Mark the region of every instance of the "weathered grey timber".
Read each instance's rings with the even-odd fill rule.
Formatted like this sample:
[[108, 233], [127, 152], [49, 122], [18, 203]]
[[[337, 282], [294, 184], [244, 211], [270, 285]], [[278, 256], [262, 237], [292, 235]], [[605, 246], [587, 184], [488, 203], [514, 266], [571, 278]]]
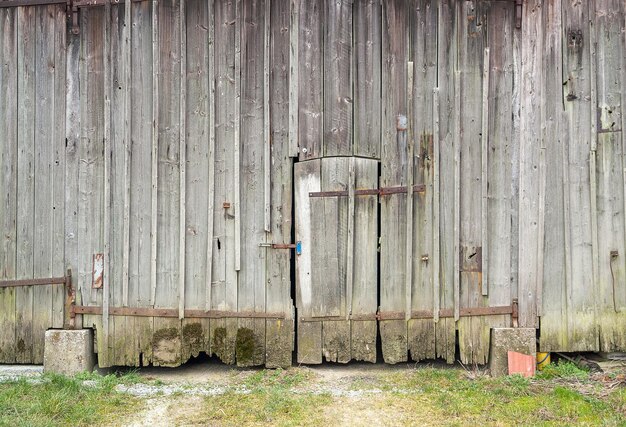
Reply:
[[[398, 124], [402, 115], [406, 119], [407, 107], [408, 15], [407, 4], [403, 1], [392, 1], [383, 3], [382, 46], [383, 67], [382, 72], [382, 86], [387, 89], [383, 92], [381, 129], [382, 135], [381, 172], [380, 183], [381, 187], [401, 186], [406, 185], [407, 156], [405, 139], [401, 137]], [[406, 306], [405, 284], [406, 213], [406, 194], [394, 194], [381, 197], [380, 264], [381, 280], [380, 308], [384, 311], [404, 311]], [[380, 323], [384, 359], [388, 363], [399, 363], [407, 360], [407, 321], [387, 320]]]
[[[457, 343], [463, 363], [487, 363], [491, 328], [517, 326], [538, 330], [541, 351], [626, 351], [626, 167], [624, 102], [626, 98], [626, 7], [622, 0], [523, 2], [520, 16], [514, 2], [434, 0], [148, 0], [80, 6], [75, 29], [67, 25], [65, 8], [61, 4], [0, 7], [0, 281], [62, 276], [71, 268], [77, 306], [85, 308], [73, 319], [78, 328], [95, 328], [99, 365], [178, 365], [203, 353], [240, 365], [289, 366], [294, 349], [299, 363], [376, 361], [379, 327], [385, 362], [441, 358], [453, 363]], [[66, 313], [63, 286], [13, 286], [0, 286], [0, 363], [41, 363], [45, 329], [62, 327]], [[95, 272], [94, 258], [104, 259], [102, 277]], [[519, 300], [519, 318], [513, 317], [514, 299]]]
[[[7, 101], [0, 103], [0, 135], [4, 135], [0, 140], [0, 225], [4, 238], [0, 243], [0, 279], [12, 280], [16, 278], [17, 246], [17, 169], [18, 147], [15, 143], [17, 136], [17, 116], [18, 112], [17, 93], [17, 10], [13, 9], [0, 10], [0, 39], [5, 63], [0, 68], [0, 96]], [[5, 363], [14, 362], [17, 349], [16, 330], [16, 295], [18, 290], [14, 288], [0, 289], [0, 362]]]

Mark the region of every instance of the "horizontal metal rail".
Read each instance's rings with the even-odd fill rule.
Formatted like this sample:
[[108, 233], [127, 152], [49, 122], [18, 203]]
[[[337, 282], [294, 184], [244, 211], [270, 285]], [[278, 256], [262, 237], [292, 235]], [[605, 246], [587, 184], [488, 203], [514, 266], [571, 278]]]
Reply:
[[27, 6], [53, 5], [54, 4], [68, 4], [67, 0], [0, 0], [0, 8], [18, 7]]
[[68, 281], [68, 276], [63, 277], [43, 278], [30, 279], [14, 280], [0, 280], [0, 288], [22, 287], [25, 286], [38, 286], [49, 285], [66, 284]]
[[[514, 301], [512, 305], [505, 306], [460, 308], [460, 317], [469, 317], [495, 315], [512, 315], [513, 319], [517, 318], [517, 301]], [[349, 320], [362, 321], [371, 320], [369, 321], [382, 320], [406, 320], [405, 312], [380, 312], [369, 314], [354, 314], [349, 316]], [[433, 319], [434, 315], [433, 311], [425, 310], [411, 311], [410, 319]], [[331, 320], [345, 320], [346, 316], [329, 316], [325, 317], [300, 317], [299, 320], [305, 322], [309, 322]], [[439, 318], [454, 318], [454, 309], [441, 309], [439, 312]]]
[[[395, 187], [387, 187], [376, 189], [358, 189], [354, 191], [354, 196], [359, 196], [376, 195], [383, 196], [395, 194], [402, 194], [407, 193], [407, 186], [397, 186]], [[348, 197], [348, 190], [340, 190], [338, 191], [332, 191], [310, 192], [308, 197]], [[413, 185], [413, 193], [424, 193], [426, 189], [425, 185], [421, 184]]]
[[[280, 313], [221, 311], [215, 311], [195, 310], [189, 309], [184, 311], [184, 318], [204, 318], [213, 319], [236, 318], [277, 319], [285, 319], [285, 313]], [[179, 309], [162, 308], [140, 307], [109, 307], [109, 315], [116, 316], [145, 317], [179, 318]], [[78, 314], [98, 315], [102, 315], [102, 307], [92, 306], [71, 306], [72, 317]]]

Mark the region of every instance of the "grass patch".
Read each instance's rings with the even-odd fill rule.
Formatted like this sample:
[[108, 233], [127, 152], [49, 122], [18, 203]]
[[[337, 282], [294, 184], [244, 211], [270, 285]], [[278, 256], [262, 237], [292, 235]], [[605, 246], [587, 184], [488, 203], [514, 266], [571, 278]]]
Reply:
[[[82, 426], [102, 424], [103, 420], [111, 422], [133, 413], [140, 405], [140, 401], [128, 395], [116, 392], [114, 388], [117, 384], [133, 382], [138, 379], [131, 375], [118, 377], [114, 375], [100, 376], [96, 374], [86, 374], [73, 378], [50, 374], [46, 374], [37, 380], [22, 379], [0, 383], [0, 426]], [[82, 383], [88, 380], [88, 385]]]
[[295, 368], [285, 370], [281, 369], [269, 370], [259, 370], [250, 375], [244, 380], [243, 384], [250, 389], [269, 388], [291, 388], [302, 384], [312, 379], [312, 374], [308, 369]]
[[538, 371], [537, 376], [538, 379], [550, 379], [559, 378], [570, 379], [585, 380], [589, 378], [589, 371], [582, 369], [573, 363], [568, 361], [563, 361], [561, 360], [556, 363], [548, 364], [542, 371]]
[[297, 394], [274, 388], [267, 390], [258, 390], [244, 395], [230, 392], [220, 396], [205, 398], [203, 409], [188, 420], [177, 420], [177, 422], [184, 421], [183, 425], [192, 421], [201, 425], [274, 425], [278, 426], [327, 425], [323, 408], [332, 404], [332, 399], [329, 395]]

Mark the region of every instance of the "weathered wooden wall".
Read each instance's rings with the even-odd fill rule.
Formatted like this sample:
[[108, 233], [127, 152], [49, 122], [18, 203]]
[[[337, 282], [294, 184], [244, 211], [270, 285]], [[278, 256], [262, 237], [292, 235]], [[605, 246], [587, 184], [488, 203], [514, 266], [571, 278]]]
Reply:
[[[518, 29], [515, 2], [502, 0], [147, 0], [79, 8], [79, 34], [68, 31], [64, 5], [0, 8], [0, 280], [60, 276], [71, 267], [78, 289], [78, 305], [101, 308], [102, 313], [79, 316], [79, 325], [96, 328], [100, 365], [178, 365], [203, 351], [238, 365], [289, 366], [297, 333], [297, 360], [304, 363], [375, 359], [379, 333], [385, 362], [442, 358], [452, 363], [457, 346], [463, 363], [486, 363], [491, 327], [511, 325], [511, 314], [465, 316], [471, 310], [509, 306], [519, 299], [519, 326], [539, 328], [542, 351], [626, 350], [626, 155], [623, 106], [626, 95], [626, 6], [623, 0], [525, 0]], [[60, 286], [0, 288], [0, 362], [42, 362], [44, 329], [62, 327], [64, 297]], [[179, 317], [119, 316], [119, 309], [172, 309]], [[93, 288], [94, 255], [105, 256], [103, 288]], [[222, 314], [211, 318], [184, 317], [185, 309]], [[302, 241], [302, 254], [270, 245], [292, 243]], [[285, 318], [246, 317], [237, 313], [283, 313]]]

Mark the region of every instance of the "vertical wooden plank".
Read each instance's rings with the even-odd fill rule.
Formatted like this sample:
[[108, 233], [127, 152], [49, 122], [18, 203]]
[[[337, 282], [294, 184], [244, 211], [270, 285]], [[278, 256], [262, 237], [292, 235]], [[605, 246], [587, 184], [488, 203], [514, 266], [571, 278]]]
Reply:
[[158, 0], [152, 0], [152, 69], [153, 73], [152, 78], [152, 134], [151, 173], [151, 271], [150, 275], [151, 289], [151, 294], [150, 303], [154, 306], [156, 299], [157, 275], [157, 251], [158, 213], [158, 173], [159, 141], [159, 110], [158, 106], [159, 98], [159, 81], [160, 57], [159, 34], [159, 5]]
[[[79, 167], [78, 146], [80, 139], [81, 116], [79, 60], [81, 44], [81, 37], [68, 31], [66, 52], [67, 56], [65, 68], [66, 72], [65, 93], [65, 148], [64, 152], [65, 158], [64, 172], [65, 180], [64, 204], [67, 214], [64, 219], [65, 250], [64, 254], [65, 268], [72, 269], [74, 275], [80, 278], [78, 264], [79, 255], [78, 250], [78, 187], [78, 177]], [[74, 284], [76, 291], [76, 304], [82, 304], [83, 299], [81, 286], [78, 279]], [[82, 327], [82, 316], [75, 318], [76, 327]]]
[[[111, 2], [106, 0], [104, 10], [104, 32], [101, 47], [104, 55], [103, 68], [104, 89], [101, 108], [103, 112], [103, 167], [104, 171], [103, 180], [103, 207], [104, 211], [103, 232], [103, 242], [104, 264], [102, 292], [102, 333], [98, 337], [98, 343], [103, 342], [99, 351], [99, 360], [102, 360], [103, 364], [109, 366], [114, 363], [114, 351], [111, 351], [111, 344], [116, 345], [110, 339], [110, 335], [114, 335], [116, 321], [110, 322], [109, 311], [112, 295], [117, 289], [111, 289], [112, 277], [111, 263], [116, 269], [117, 263], [112, 263], [111, 236], [115, 236], [115, 232], [111, 233], [112, 211], [112, 193], [111, 184], [113, 152], [111, 141], [112, 137], [111, 124], [111, 91], [113, 82], [112, 73], [112, 60], [117, 60], [117, 49], [113, 50], [111, 43], [118, 43], [117, 34], [113, 38], [112, 23], [112, 13]], [[109, 326], [113, 323], [113, 329]], [[116, 6], [115, 11], [119, 11]]]
[[[17, 191], [18, 195], [17, 206], [17, 254], [16, 275], [18, 279], [32, 278], [34, 271], [33, 249], [35, 232], [34, 216], [35, 206], [34, 192], [35, 184], [35, 98], [35, 53], [37, 24], [36, 19], [36, 7], [18, 8], [17, 36], [18, 42], [17, 61], [18, 78], [17, 87], [18, 113], [17, 120], [17, 145], [18, 149], [17, 166]], [[22, 287], [16, 290], [16, 349], [16, 363], [33, 363], [33, 287]]]
[[[271, 243], [292, 243], [293, 163], [290, 145], [292, 141], [291, 124], [291, 71], [290, 34], [293, 34], [289, 7], [291, 0], [272, 0], [270, 5], [269, 50], [269, 92], [264, 94], [269, 103], [269, 121], [271, 187]], [[295, 251], [266, 249], [266, 311], [271, 312], [285, 312], [287, 318], [283, 320], [266, 320], [266, 368], [292, 366], [292, 353], [294, 320], [292, 314], [294, 305], [291, 294], [291, 257], [297, 257]]]
[[320, 157], [323, 152], [323, 131], [324, 127], [323, 112], [323, 93], [324, 88], [323, 73], [323, 42], [324, 0], [300, 1], [299, 9], [298, 56], [298, 139], [300, 155], [300, 161]]
[[[378, 254], [378, 197], [374, 195], [365, 196], [359, 195], [354, 202], [354, 253], [353, 258], [354, 268], [353, 290], [351, 301], [351, 311], [353, 315], [371, 315], [377, 311], [378, 262], [376, 262]], [[371, 320], [358, 321], [352, 320], [351, 325], [351, 359], [376, 362], [377, 321]], [[354, 177], [354, 189], [374, 189], [378, 187], [378, 162], [375, 160], [355, 158]]]
[[299, 126], [298, 121], [299, 109], [298, 105], [299, 91], [299, 21], [299, 16], [300, 0], [290, 0], [289, 5], [290, 14], [289, 29], [289, 128], [289, 157], [298, 157], [299, 150], [298, 145]]
[[355, 159], [351, 158], [349, 163], [348, 190], [347, 229], [346, 258], [346, 265], [345, 269], [346, 273], [346, 307], [345, 312], [347, 321], [352, 313], [354, 278], [354, 251], [355, 249], [354, 242], [355, 205], [355, 172]]
[[433, 321], [439, 322], [440, 298], [441, 288], [440, 259], [440, 168], [440, 143], [439, 106], [439, 88], [434, 88], [433, 93], [433, 139], [434, 143], [433, 152], [433, 239], [433, 277], [432, 281], [433, 289]]
[[[387, 88], [383, 94], [382, 123], [382, 140], [381, 187], [400, 186], [406, 185], [407, 152], [405, 146], [400, 145], [403, 139], [399, 137], [398, 123], [399, 117], [407, 115], [407, 87], [408, 33], [407, 22], [408, 14], [406, 2], [396, 0], [383, 3], [382, 46], [382, 87]], [[406, 212], [406, 194], [395, 194], [382, 197], [381, 204], [381, 264], [380, 302], [382, 311], [403, 311], [406, 306], [404, 291], [405, 279]], [[407, 361], [407, 321], [380, 321], [380, 328], [384, 361], [391, 364]]]
[[461, 92], [460, 49], [462, 49], [461, 45], [460, 38], [463, 33], [462, 29], [462, 25], [465, 21], [462, 16], [460, 3], [456, 2], [454, 7], [456, 34], [456, 46], [457, 51], [454, 60], [454, 102], [456, 113], [454, 119], [454, 222], [453, 231], [454, 253], [454, 318], [458, 325], [460, 317], [461, 291], [461, 265], [460, 265], [461, 253], [461, 175]]
[[321, 160], [311, 160], [305, 162], [295, 163], [294, 168], [294, 185], [295, 207], [296, 212], [295, 219], [296, 241], [300, 241], [302, 246], [302, 254], [296, 258], [296, 299], [298, 319], [297, 328], [297, 337], [298, 341], [297, 356], [298, 363], [314, 363], [318, 364], [322, 362], [322, 322], [302, 321], [302, 318], [311, 317], [313, 310], [312, 262], [313, 252], [313, 239], [312, 228], [313, 222], [311, 200], [308, 193], [321, 191]]
[[[181, 23], [182, 19], [179, 0], [164, 0], [159, 5], [159, 77], [159, 131], [158, 164], [157, 283], [155, 308], [172, 308], [172, 302], [178, 301], [180, 289], [180, 222], [185, 220], [180, 217], [180, 203], [181, 199], [180, 184], [181, 139], [180, 104], [181, 100], [180, 93], [182, 76], [180, 74], [181, 48]], [[154, 318], [153, 350], [153, 364], [157, 366], [178, 366], [181, 362], [181, 322], [177, 319]]]
[[[17, 203], [18, 199], [17, 184], [18, 149], [17, 138], [17, 121], [18, 117], [17, 84], [18, 79], [17, 68], [18, 63], [17, 14], [17, 9], [13, 8], [0, 9], [0, 42], [2, 49], [4, 61], [0, 66], [0, 97], [3, 101], [0, 105], [0, 234], [5, 237], [0, 244], [0, 278], [8, 280], [16, 279], [17, 247]], [[16, 343], [16, 288], [5, 288], [0, 290], [0, 363], [15, 363]]]
[[[342, 317], [346, 316], [346, 290], [348, 254], [349, 222], [349, 197], [322, 197], [311, 200], [312, 230], [313, 234], [312, 251], [312, 273], [313, 317], [336, 316]], [[326, 361], [346, 363], [351, 359], [350, 332], [350, 322], [345, 320], [322, 321], [323, 353]], [[321, 159], [321, 191], [349, 191], [351, 164], [355, 159], [346, 157], [336, 157]]]
[[355, 156], [366, 157], [380, 159], [381, 141], [381, 69], [382, 65], [381, 56], [381, 5], [380, 1], [362, 0], [355, 0], [353, 6], [354, 74], [353, 84], [354, 98], [354, 126], [353, 151]]
[[[127, 221], [126, 191], [129, 180], [127, 142], [127, 130], [129, 119], [126, 109], [127, 83], [127, 61], [126, 28], [131, 26], [124, 6], [119, 4], [110, 6], [109, 22], [106, 72], [105, 77], [105, 110], [108, 134], [106, 155], [107, 175], [107, 193], [108, 208], [107, 231], [108, 249], [105, 261], [105, 286], [108, 286], [108, 306], [115, 307], [126, 306], [128, 299], [128, 288], [125, 277], [127, 272], [128, 254], [126, 243], [125, 229]], [[109, 365], [126, 365], [135, 362], [134, 335], [130, 333], [134, 328], [134, 318], [121, 316], [109, 316], [108, 340], [109, 346], [108, 361]], [[111, 106], [120, 106], [120, 108], [111, 108]]]
[[179, 319], [184, 319], [185, 299], [185, 261], [186, 211], [186, 106], [187, 102], [186, 98], [187, 88], [186, 82], [187, 72], [186, 59], [187, 55], [186, 40], [186, 20], [185, 1], [180, 1], [179, 5], [180, 27], [179, 25], [180, 36], [180, 73], [179, 128], [179, 193], [180, 197], [179, 204], [179, 225], [178, 284], [178, 299]]
[[[482, 110], [472, 105], [470, 100], [482, 100], [483, 81], [482, 83], [484, 51], [487, 40], [486, 4], [482, 2], [467, 2], [459, 4], [459, 89], [458, 96], [460, 100], [459, 120], [460, 168], [459, 182], [460, 186], [459, 222], [460, 268], [460, 308], [476, 307], [482, 305], [481, 290], [481, 277], [484, 272], [484, 264], [474, 259], [482, 250], [482, 229], [486, 224], [482, 223], [482, 180], [483, 176], [481, 134]], [[463, 363], [486, 363], [485, 352], [480, 341], [482, 329], [479, 318], [464, 317], [458, 321], [460, 357]]]
[[323, 40], [323, 116], [324, 120], [323, 145], [323, 152], [325, 156], [347, 156], [353, 153], [352, 133], [353, 123], [353, 116], [352, 107], [353, 103], [352, 84], [352, 25], [352, 0], [338, 0], [336, 1], [325, 1]]
[[208, 133], [209, 140], [208, 163], [209, 161], [208, 180], [209, 184], [207, 214], [208, 218], [207, 233], [207, 245], [205, 305], [207, 310], [211, 310], [211, 301], [213, 262], [214, 219], [216, 199], [215, 196], [215, 96], [215, 14], [214, 1], [210, 1], [208, 15], [208, 69], [209, 91], [208, 104], [209, 116]]
[[567, 136], [563, 158], [564, 166], [564, 213], [563, 222], [565, 230], [566, 300], [567, 321], [562, 323], [567, 325], [568, 348], [572, 351], [585, 351], [597, 348], [597, 338], [593, 308], [593, 294], [587, 291], [588, 283], [594, 282], [594, 253], [593, 234], [595, 229], [592, 225], [595, 209], [592, 209], [592, 179], [589, 173], [589, 153], [594, 143], [595, 135], [591, 128], [595, 107], [591, 102], [592, 93], [596, 91], [591, 84], [591, 46], [588, 5], [564, 2], [562, 12], [563, 67], [562, 74], [562, 100], [564, 115], [563, 133]]
[[519, 327], [537, 327], [536, 295], [537, 281], [544, 279], [537, 277], [538, 265], [537, 252], [539, 232], [538, 228], [539, 164], [541, 117], [542, 77], [541, 73], [542, 63], [540, 49], [543, 38], [543, 28], [540, 17], [542, 3], [530, 0], [523, 9], [521, 74], [522, 78], [520, 118], [519, 217]]
[[[152, 44], [153, 18], [151, 2], [141, 2], [133, 5], [132, 11], [131, 42], [132, 61], [131, 74], [131, 95], [133, 108], [131, 110], [131, 140], [137, 143], [131, 144], [129, 180], [132, 184], [130, 191], [129, 245], [130, 249], [129, 267], [128, 302], [130, 307], [150, 307], [152, 303], [151, 261], [152, 175], [152, 153], [153, 95], [153, 58]], [[132, 348], [133, 366], [149, 365], [152, 358], [152, 332], [153, 320], [149, 317], [137, 317], [131, 320], [132, 330], [126, 338]]]
[[624, 112], [623, 99], [625, 70], [623, 53], [626, 46], [624, 38], [625, 8], [624, 2], [611, 0], [596, 0], [589, 3], [590, 17], [596, 17], [591, 25], [592, 41], [595, 48], [595, 65], [590, 71], [596, 73], [597, 103], [592, 102], [592, 118], [597, 134], [597, 143], [596, 160], [597, 170], [595, 175], [597, 180], [597, 251], [598, 273], [596, 284], [600, 351], [615, 351], [626, 347], [626, 339], [623, 334], [626, 317], [623, 310], [626, 306], [626, 293], [624, 285], [626, 281], [625, 213], [624, 152]]
[[[239, 275], [238, 298], [238, 311], [265, 312], [265, 271], [267, 250], [258, 245], [266, 241], [264, 226], [265, 219], [264, 156], [267, 152], [264, 137], [264, 93], [263, 89], [264, 69], [265, 4], [264, 0], [242, 2], [241, 18], [241, 122], [240, 158], [241, 242], [241, 257], [243, 261]], [[263, 364], [265, 356], [265, 321], [261, 319], [239, 319], [238, 325], [236, 354], [238, 366], [250, 366]]]
[[[64, 276], [66, 272], [65, 259], [65, 230], [64, 225], [66, 213], [65, 208], [65, 192], [66, 188], [65, 175], [65, 160], [66, 138], [65, 132], [66, 80], [66, 51], [67, 47], [65, 17], [65, 8], [57, 6], [54, 10], [54, 83], [54, 121], [53, 136], [52, 181], [53, 185], [52, 194], [53, 210], [52, 245], [51, 261], [52, 265], [52, 275], [56, 277]], [[63, 328], [66, 295], [62, 286], [57, 286], [52, 291], [52, 324], [48, 327]]]
[[556, 350], [564, 345], [567, 340], [567, 323], [564, 298], [569, 277], [566, 267], [569, 262], [569, 238], [569, 215], [565, 216], [565, 206], [570, 204], [564, 203], [566, 195], [564, 191], [565, 174], [569, 167], [566, 160], [565, 151], [567, 136], [562, 128], [565, 123], [563, 108], [564, 99], [562, 86], [563, 78], [562, 1], [555, 1], [543, 9], [543, 20], [546, 35], [542, 53], [545, 59], [544, 86], [546, 91], [544, 120], [546, 120], [545, 140], [554, 142], [546, 144], [546, 162], [551, 165], [546, 172], [545, 224], [544, 245], [544, 267], [543, 281], [551, 286], [544, 286], [541, 297], [540, 314], [541, 318], [540, 349], [544, 351]]
[[131, 113], [132, 109], [131, 92], [131, 74], [132, 62], [131, 58], [132, 30], [132, 1], [127, 1], [124, 5], [124, 26], [123, 30], [124, 46], [124, 113], [125, 117], [124, 126], [124, 180], [123, 232], [122, 281], [122, 304], [128, 307], [129, 299], [129, 273], [130, 239], [130, 190], [131, 186], [130, 171], [130, 160], [132, 143], [131, 138], [132, 134]]
[[407, 310], [433, 311], [433, 319], [409, 319], [408, 345], [412, 360], [432, 359], [436, 358], [436, 330], [435, 319], [439, 314], [439, 302], [435, 296], [435, 287], [440, 283], [435, 276], [435, 266], [439, 262], [435, 249], [435, 238], [434, 209], [438, 194], [434, 187], [434, 179], [436, 172], [435, 148], [437, 141], [433, 129], [435, 113], [433, 102], [433, 89], [437, 84], [437, 19], [438, 11], [435, 4], [426, 0], [413, 2], [410, 13], [415, 24], [411, 28], [411, 35], [413, 42], [410, 46], [413, 67], [409, 72], [409, 90], [409, 103], [410, 143], [416, 144], [412, 154], [409, 154], [409, 168], [410, 188], [413, 184], [424, 186], [425, 190], [409, 198], [413, 215], [407, 215], [411, 224], [411, 231], [406, 234], [412, 238], [407, 246], [407, 264], [411, 269], [413, 278], [410, 287], [413, 297], [407, 301]]
[[[237, 310], [237, 277], [234, 260], [235, 253], [234, 234], [235, 202], [233, 198], [234, 191], [234, 153], [235, 147], [234, 132], [235, 116], [239, 111], [239, 102], [235, 95], [235, 44], [235, 3], [224, 0], [217, 0], [214, 5], [215, 21], [214, 57], [215, 63], [215, 150], [215, 163], [214, 178], [215, 198], [213, 252], [211, 303], [211, 308], [219, 310]], [[211, 322], [211, 351], [227, 364], [235, 363], [235, 345], [237, 320], [221, 319]]]
[[[32, 244], [33, 252], [33, 277], [52, 277], [52, 244], [54, 220], [53, 201], [53, 181], [52, 168], [54, 147], [50, 140], [54, 132], [54, 113], [52, 107], [54, 103], [54, 54], [55, 44], [50, 42], [54, 37], [54, 6], [35, 7], [36, 32], [26, 35], [34, 38], [34, 112], [33, 121], [30, 125], [34, 126], [34, 191], [32, 195], [34, 202], [34, 232]], [[52, 324], [52, 287], [36, 286], [33, 290], [33, 323], [32, 362], [40, 364], [43, 360], [44, 331]]]
[[[160, 44], [159, 39], [160, 35], [159, 12], [160, 7], [159, 0], [153, 0], [151, 5], [152, 23], [151, 29], [152, 33], [152, 117], [151, 142], [151, 211], [150, 234], [150, 280], [151, 286], [149, 303], [152, 307], [156, 307], [157, 279], [158, 237], [158, 201], [159, 149], [159, 111], [160, 89], [159, 81], [160, 59]], [[152, 336], [154, 332], [154, 318], [152, 322], [146, 325], [146, 329], [150, 334], [150, 346], [148, 351], [150, 355], [150, 361], [153, 361], [153, 355]]]
[[488, 291], [489, 301], [490, 306], [508, 305], [512, 303], [511, 282], [511, 258], [512, 248], [511, 225], [513, 220], [511, 212], [511, 189], [513, 185], [515, 173], [511, 162], [516, 143], [512, 118], [516, 115], [514, 106], [509, 100], [519, 98], [519, 87], [514, 84], [516, 68], [514, 60], [515, 51], [514, 39], [519, 30], [515, 28], [515, 9], [512, 4], [504, 2], [492, 3], [487, 19], [487, 42], [489, 49], [489, 59], [485, 58], [483, 73], [488, 68], [488, 76], [483, 81], [483, 97], [486, 108], [481, 131], [483, 138], [487, 133], [487, 139], [482, 147], [481, 160], [484, 165], [481, 189], [484, 197], [481, 208], [483, 225], [482, 236], [483, 294]]
[[[455, 240], [456, 218], [455, 204], [457, 204], [455, 155], [456, 151], [456, 116], [458, 112], [456, 91], [457, 19], [454, 1], [440, 1], [437, 7], [437, 76], [439, 91], [439, 111], [435, 113], [439, 119], [440, 173], [440, 270], [440, 308], [455, 309], [458, 268], [458, 257], [456, 250], [458, 240]], [[437, 325], [436, 338], [436, 356], [443, 358], [449, 363], [455, 362], [456, 324], [455, 319], [441, 319]]]
[[407, 101], [408, 107], [408, 113], [407, 122], [408, 128], [405, 134], [407, 138], [406, 144], [407, 148], [407, 152], [406, 185], [408, 189], [406, 199], [406, 220], [405, 263], [405, 318], [408, 322], [411, 316], [412, 306], [413, 264], [413, 250], [414, 246], [413, 241], [413, 228], [414, 217], [413, 213], [414, 207], [414, 194], [412, 190], [414, 186], [414, 165], [415, 161], [414, 154], [414, 110], [413, 101], [414, 97], [413, 93], [414, 89], [414, 62], [411, 61], [407, 63], [407, 77], [408, 81], [407, 88], [408, 97]]
[[488, 224], [488, 201], [489, 153], [489, 88], [490, 66], [490, 51], [489, 46], [484, 48], [483, 61], [482, 86], [482, 103], [481, 126], [481, 178], [481, 230], [482, 264], [484, 266], [482, 274], [481, 290], [482, 296], [487, 296], [489, 292], [489, 259]]
[[[212, 238], [209, 228], [212, 224], [214, 199], [209, 194], [213, 184], [211, 173], [211, 140], [209, 129], [212, 120], [211, 111], [212, 98], [209, 66], [210, 56], [209, 50], [212, 39], [209, 29], [212, 22], [212, 15], [209, 10], [211, 6], [210, 1], [194, 0], [186, 3], [185, 25], [186, 51], [186, 67], [184, 71], [186, 91], [186, 102], [184, 106], [186, 118], [186, 138], [185, 223], [184, 288], [186, 309], [206, 309], [208, 299], [206, 294], [210, 287], [210, 268], [212, 260], [207, 253], [209, 246], [212, 250]], [[209, 337], [210, 319], [184, 319], [183, 324], [182, 343], [183, 347], [182, 360], [186, 360], [192, 356], [197, 357], [201, 351], [210, 354], [210, 341]]]
[[270, 96], [269, 90], [270, 78], [269, 72], [270, 38], [271, 16], [271, 4], [270, 0], [266, 0], [264, 14], [264, 42], [263, 49], [264, 53], [263, 58], [263, 90], [264, 96], [263, 109], [263, 126], [264, 148], [263, 154], [264, 158], [264, 231], [271, 232], [271, 166], [270, 162], [271, 152], [269, 104]]
[[241, 109], [241, 30], [242, 26], [241, 17], [242, 10], [240, 0], [235, 0], [235, 10], [234, 23], [235, 27], [234, 42], [234, 73], [235, 97], [236, 105], [233, 128], [235, 145], [234, 148], [234, 199], [235, 211], [234, 224], [235, 228], [234, 233], [234, 244], [235, 254], [234, 263], [236, 272], [241, 270], [241, 213], [242, 209], [241, 200], [241, 158], [240, 151], [242, 146], [240, 137]]

